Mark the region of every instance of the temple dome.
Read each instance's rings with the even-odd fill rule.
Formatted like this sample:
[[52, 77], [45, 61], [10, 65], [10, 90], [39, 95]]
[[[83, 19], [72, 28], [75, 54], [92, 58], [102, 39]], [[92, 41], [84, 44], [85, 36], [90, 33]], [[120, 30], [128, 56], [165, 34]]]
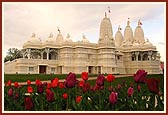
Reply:
[[134, 35], [134, 39], [136, 40], [141, 44], [143, 44], [145, 42], [143, 29], [141, 27], [139, 23], [141, 22], [138, 22], [138, 25], [135, 30]]
[[153, 44], [147, 39], [145, 43], [144, 42], [144, 46], [153, 46]]
[[55, 40], [52, 33], [50, 33], [50, 34], [46, 41], [44, 42], [49, 43], [54, 43], [55, 41]]
[[70, 37], [69, 32], [67, 36], [64, 41], [65, 42], [73, 42], [71, 38]]
[[118, 29], [118, 30], [115, 35], [115, 44], [116, 46], [120, 46], [121, 45], [123, 40], [123, 36], [120, 30], [120, 26]]
[[56, 42], [58, 43], [62, 43], [64, 41], [63, 37], [61, 33], [59, 33], [56, 38]]
[[85, 36], [84, 34], [82, 39], [81, 42], [85, 43], [89, 43], [89, 41]]
[[132, 46], [135, 47], [139, 47], [140, 44], [139, 43], [137, 40], [135, 40]]
[[31, 38], [28, 39], [27, 43], [36, 44], [41, 44], [41, 40], [40, 39], [36, 37], [35, 33], [33, 33], [31, 37]]

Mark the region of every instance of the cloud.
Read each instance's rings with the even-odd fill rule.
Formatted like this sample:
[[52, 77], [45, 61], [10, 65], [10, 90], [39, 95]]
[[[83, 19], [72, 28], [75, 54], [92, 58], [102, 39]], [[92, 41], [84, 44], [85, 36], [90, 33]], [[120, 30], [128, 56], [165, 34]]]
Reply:
[[[71, 37], [73, 41], [82, 40], [82, 34], [85, 34], [89, 41], [93, 42], [97, 42], [99, 38], [99, 29], [101, 21], [104, 16], [104, 12], [108, 12], [108, 6], [110, 6], [111, 13], [108, 15], [112, 23], [113, 29], [113, 37], [114, 37], [118, 27], [118, 25], [121, 25], [123, 31], [126, 25], [127, 19], [129, 16], [131, 19], [131, 25], [134, 30], [137, 25], [137, 20], [141, 19], [144, 25], [143, 26], [145, 31], [149, 32], [149, 37], [151, 40], [157, 36], [164, 36], [155, 32], [154, 27], [149, 27], [149, 25], [154, 25], [158, 26], [159, 31], [163, 31], [163, 27], [158, 25], [163, 22], [163, 10], [164, 12], [163, 4], [151, 4], [153, 3], [145, 4], [141, 3], [135, 4], [113, 4], [112, 2], [104, 3], [91, 3], [93, 4], [87, 3], [80, 4], [66, 3], [51, 3], [47, 2], [43, 3], [28, 3], [14, 3], [16, 4], [10, 3], [4, 4], [4, 10], [3, 14], [4, 18], [4, 45], [7, 50], [11, 47], [15, 47], [22, 48], [22, 44], [26, 42], [33, 32], [44, 41], [46, 40], [50, 33], [54, 33], [53, 34], [55, 38], [57, 34], [57, 27], [59, 27], [64, 37], [66, 37], [67, 33], [70, 33]], [[154, 33], [150, 33], [150, 31], [153, 32]]]

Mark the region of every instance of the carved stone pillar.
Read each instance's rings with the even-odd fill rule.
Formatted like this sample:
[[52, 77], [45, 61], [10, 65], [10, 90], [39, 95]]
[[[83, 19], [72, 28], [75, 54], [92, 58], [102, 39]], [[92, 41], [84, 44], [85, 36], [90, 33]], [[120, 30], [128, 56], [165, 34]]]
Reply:
[[44, 49], [46, 50], [47, 56], [47, 60], [49, 60], [49, 48]]
[[148, 57], [149, 61], [151, 61], [152, 51], [148, 51]]
[[136, 57], [136, 61], [138, 61], [138, 57], [139, 53], [138, 51], [136, 52], [135, 53]]
[[41, 52], [41, 59], [43, 59], [43, 52]]
[[31, 53], [31, 49], [27, 49], [28, 57], [28, 59], [32, 58], [30, 57]]

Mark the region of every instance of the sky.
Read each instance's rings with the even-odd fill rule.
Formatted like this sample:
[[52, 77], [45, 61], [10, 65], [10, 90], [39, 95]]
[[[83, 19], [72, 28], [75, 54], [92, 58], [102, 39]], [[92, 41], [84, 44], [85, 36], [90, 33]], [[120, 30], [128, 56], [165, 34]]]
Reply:
[[[148, 38], [151, 43], [156, 46], [161, 56], [161, 61], [166, 61], [166, 14], [166, 6], [165, 8], [166, 3], [147, 3], [140, 2], [142, 3], [118, 2], [120, 3], [112, 2], [83, 3], [81, 2], [76, 3], [72, 3], [44, 2], [28, 2], [30, 3], [23, 2], [19, 2], [21, 3], [15, 2], [17, 3], [3, 3], [2, 22], [3, 26], [2, 33], [3, 37], [2, 41], [3, 51], [3, 57], [5, 57], [9, 48], [15, 48], [22, 49], [23, 44], [31, 37], [33, 32], [43, 41], [45, 41], [51, 32], [55, 38], [58, 33], [58, 26], [64, 38], [66, 38], [67, 34], [70, 34], [71, 38], [74, 42], [82, 39], [82, 37], [84, 34], [91, 43], [97, 43], [99, 38], [100, 24], [104, 16], [105, 12], [107, 12], [107, 15], [110, 19], [112, 24], [113, 34], [114, 38], [119, 24], [122, 29], [123, 34], [127, 23], [128, 18], [130, 18], [130, 24], [133, 31], [134, 32], [137, 25], [139, 19], [142, 23], [143, 32], [144, 30], [145, 39]], [[108, 13], [109, 8], [107, 7], [111, 7], [110, 8], [111, 13]]]

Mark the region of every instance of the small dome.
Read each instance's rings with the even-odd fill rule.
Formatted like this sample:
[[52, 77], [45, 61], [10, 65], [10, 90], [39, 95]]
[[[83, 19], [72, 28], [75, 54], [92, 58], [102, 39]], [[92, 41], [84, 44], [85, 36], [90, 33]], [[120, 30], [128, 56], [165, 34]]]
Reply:
[[144, 42], [144, 46], [153, 46], [153, 44], [147, 39], [145, 43]]
[[121, 45], [123, 40], [123, 36], [120, 30], [118, 30], [115, 35], [115, 44], [116, 46], [120, 46]]
[[134, 39], [138, 41], [139, 43], [143, 44], [145, 42], [143, 29], [142, 29], [140, 25], [138, 25], [135, 30], [134, 35]]
[[51, 32], [49, 36], [45, 42], [50, 43], [54, 43], [55, 41], [55, 40], [52, 33]]
[[56, 42], [58, 43], [62, 43], [64, 41], [63, 37], [61, 33], [59, 33], [56, 38]]
[[81, 42], [85, 43], [89, 43], [89, 41], [85, 36], [84, 34], [82, 39]]
[[27, 43], [36, 44], [41, 44], [41, 42], [40, 38], [37, 38], [34, 32], [31, 37], [31, 38], [28, 39]]
[[139, 47], [140, 43], [139, 45], [138, 41], [135, 40], [133, 44], [133, 47]]
[[70, 37], [69, 32], [67, 36], [64, 41], [65, 42], [73, 42], [71, 38], [70, 40]]

